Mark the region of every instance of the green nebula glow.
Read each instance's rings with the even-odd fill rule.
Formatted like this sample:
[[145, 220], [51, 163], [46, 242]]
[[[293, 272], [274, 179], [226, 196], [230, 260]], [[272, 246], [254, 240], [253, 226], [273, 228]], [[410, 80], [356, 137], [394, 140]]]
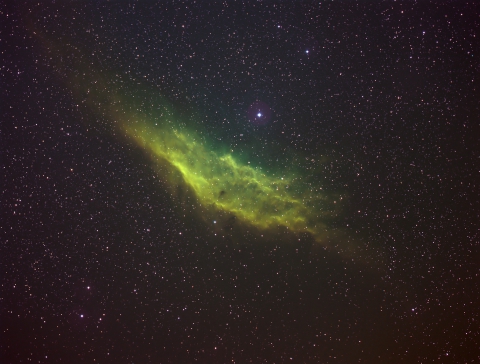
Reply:
[[326, 234], [325, 218], [332, 215], [332, 209], [327, 207], [326, 199], [320, 189], [301, 183], [302, 178], [296, 178], [292, 176], [279, 176], [268, 174], [258, 167], [253, 166], [248, 163], [240, 163], [231, 153], [221, 154], [214, 151], [195, 133], [166, 127], [158, 128], [151, 126], [149, 122], [124, 120], [122, 128], [126, 134], [135, 140], [137, 144], [149, 152], [154, 159], [160, 158], [179, 171], [185, 183], [193, 190], [198, 201], [205, 209], [212, 211], [222, 211], [233, 215], [237, 218], [261, 230], [274, 230], [280, 228], [285, 228], [293, 232], [310, 232], [318, 241]]
[[[273, 171], [262, 168], [253, 162], [243, 161], [231, 151], [224, 152], [228, 148], [213, 145], [198, 131], [194, 130], [193, 125], [202, 125], [199, 120], [189, 121], [190, 127], [175, 113], [174, 109], [165, 98], [151, 95], [152, 91], [140, 91], [131, 85], [121, 92], [107, 86], [108, 82], [91, 81], [87, 92], [92, 95], [90, 104], [109, 119], [122, 134], [133, 140], [148, 153], [154, 162], [172, 167], [175, 172], [169, 176], [160, 176], [173, 186], [184, 183], [196, 198], [201, 217], [206, 220], [213, 219], [220, 213], [234, 218], [237, 224], [242, 224], [256, 228], [260, 233], [278, 233], [287, 230], [294, 233], [311, 233], [317, 242], [325, 243], [330, 235], [326, 222], [338, 213], [338, 204], [324, 194], [322, 187], [318, 185], [318, 180], [307, 183], [308, 175], [311, 171], [302, 170], [301, 166], [290, 166], [292, 160], [277, 163], [277, 170]], [[149, 107], [141, 101], [149, 98]], [[173, 176], [181, 176], [181, 181]]]
[[[326, 196], [318, 182], [322, 177], [316, 172], [316, 178], [312, 178], [312, 171], [303, 171], [300, 165], [292, 167], [292, 160], [278, 162], [275, 171], [265, 169], [247, 161], [243, 161], [225, 146], [216, 148], [202, 135], [201, 120], [189, 120], [190, 127], [186, 127], [185, 118], [199, 118], [191, 115], [180, 117], [171, 103], [156, 90], [151, 89], [142, 82], [96, 67], [92, 62], [84, 61], [83, 53], [75, 48], [61, 51], [45, 38], [37, 34], [56, 61], [55, 68], [64, 78], [78, 100], [90, 110], [94, 111], [110, 124], [109, 128], [115, 135], [119, 133], [133, 140], [149, 154], [154, 164], [162, 164], [172, 168], [170, 172], [160, 177], [172, 185], [184, 184], [197, 200], [190, 203], [190, 208], [199, 211], [204, 221], [219, 216], [233, 217], [236, 225], [249, 226], [261, 233], [309, 233], [320, 243], [327, 245], [333, 230], [328, 228], [328, 221], [337, 215], [340, 197]], [[98, 130], [99, 124], [93, 127]]]

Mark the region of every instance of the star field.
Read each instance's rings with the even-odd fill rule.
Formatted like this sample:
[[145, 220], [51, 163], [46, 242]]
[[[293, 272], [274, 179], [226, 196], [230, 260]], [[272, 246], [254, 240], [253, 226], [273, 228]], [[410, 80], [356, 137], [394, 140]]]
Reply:
[[255, 1], [193, 2], [56, 2], [45, 4], [29, 2], [2, 5], [1, 75], [2, 85], [0, 141], [2, 169], [0, 243], [0, 363], [128, 363], [474, 363], [480, 360], [479, 298], [478, 165], [480, 7], [473, 2], [259, 2]]

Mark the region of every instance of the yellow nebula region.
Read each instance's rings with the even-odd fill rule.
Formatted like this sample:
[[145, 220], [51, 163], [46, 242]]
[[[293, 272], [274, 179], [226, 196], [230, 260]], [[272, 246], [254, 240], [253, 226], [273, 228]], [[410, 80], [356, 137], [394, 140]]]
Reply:
[[[79, 49], [70, 47], [62, 52], [40, 33], [34, 33], [45, 45], [50, 62], [69, 86], [79, 102], [99, 115], [112, 126], [112, 132], [122, 134], [133, 140], [149, 154], [154, 164], [171, 166], [173, 170], [158, 170], [159, 176], [173, 187], [188, 185], [189, 210], [196, 210], [206, 222], [210, 223], [218, 216], [226, 218], [230, 231], [237, 226], [246, 227], [242, 231], [279, 236], [285, 233], [310, 233], [315, 240], [323, 245], [329, 244], [341, 232], [328, 226], [328, 222], [338, 215], [339, 205], [332, 195], [326, 196], [318, 181], [322, 176], [317, 171], [314, 178], [312, 170], [302, 171], [300, 166], [292, 169], [292, 161], [279, 162], [275, 173], [261, 168], [253, 163], [242, 161], [232, 153], [219, 152], [205, 139], [197, 128], [202, 123], [197, 123], [188, 129], [165, 97], [159, 95], [158, 89], [151, 89], [139, 80], [128, 78], [123, 74], [116, 74], [83, 60], [84, 53]], [[190, 199], [193, 192], [195, 201]], [[102, 128], [98, 124], [94, 129]]]
[[204, 141], [193, 133], [163, 127], [157, 128], [144, 121], [133, 122], [129, 121], [121, 123], [125, 133], [136, 141], [136, 143], [149, 152], [154, 159], [160, 159], [167, 162], [179, 172], [183, 180], [195, 194], [204, 214], [206, 210], [214, 216], [215, 212], [224, 212], [244, 223], [269, 232], [287, 230], [295, 233], [308, 232], [319, 242], [328, 235], [324, 221], [334, 214], [321, 190], [301, 182], [302, 178], [295, 178], [284, 176], [269, 175], [258, 167], [237, 161], [232, 154], [219, 154], [207, 146]]

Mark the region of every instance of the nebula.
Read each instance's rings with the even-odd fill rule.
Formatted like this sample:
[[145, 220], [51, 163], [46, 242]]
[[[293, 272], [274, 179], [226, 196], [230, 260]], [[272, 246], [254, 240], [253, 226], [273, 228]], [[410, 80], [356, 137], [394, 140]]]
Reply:
[[[322, 222], [322, 218], [331, 214], [325, 197], [318, 188], [303, 185], [300, 178], [292, 176], [281, 176], [268, 174], [260, 168], [239, 162], [232, 154], [220, 154], [207, 146], [193, 132], [164, 128], [156, 129], [147, 121], [139, 121], [131, 122], [123, 119], [121, 128], [155, 159], [160, 159], [166, 162], [179, 172], [185, 184], [193, 191], [201, 206], [209, 212], [224, 211], [257, 228], [269, 231], [284, 227], [293, 232], [309, 232], [320, 239], [327, 226]], [[172, 185], [179, 182], [171, 180]]]
[[[208, 222], [214, 220], [216, 216], [222, 216], [228, 231], [237, 228], [256, 232], [262, 235], [274, 233], [276, 237], [288, 234], [308, 233], [319, 243], [328, 244], [332, 231], [328, 228], [328, 221], [338, 215], [339, 196], [327, 196], [316, 178], [312, 181], [300, 164], [296, 167], [291, 166], [291, 161], [279, 161], [276, 170], [266, 168], [244, 160], [223, 146], [216, 145], [199, 130], [185, 125], [201, 125], [200, 121], [186, 123], [186, 116], [177, 112], [171, 102], [147, 85], [127, 79], [117, 73], [96, 69], [92, 62], [80, 62], [84, 57], [79, 50], [68, 52], [69, 56], [60, 57], [61, 52], [50, 49], [50, 54], [55, 53], [61, 61], [55, 67], [65, 79], [76, 97], [89, 109], [101, 115], [110, 125], [110, 132], [134, 141], [151, 158], [153, 166], [174, 192], [175, 186], [183, 185], [188, 192], [190, 210], [198, 212], [198, 216]], [[265, 102], [255, 101], [248, 110], [249, 119], [256, 125], [265, 124], [271, 117], [271, 110]], [[67, 69], [64, 60], [70, 58]], [[165, 166], [170, 172], [165, 175]], [[187, 119], [196, 117], [188, 114]], [[171, 192], [178, 197], [179, 193]]]

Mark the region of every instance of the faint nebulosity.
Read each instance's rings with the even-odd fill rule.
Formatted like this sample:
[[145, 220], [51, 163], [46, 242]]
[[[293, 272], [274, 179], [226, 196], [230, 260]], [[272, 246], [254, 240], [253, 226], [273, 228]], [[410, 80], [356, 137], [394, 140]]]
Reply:
[[2, 6], [2, 58], [1, 149], [2, 163], [0, 259], [0, 362], [5, 363], [285, 363], [474, 363], [480, 361], [478, 195], [479, 55], [480, 6], [472, 2], [317, 2], [235, 1], [127, 2], [59, 1], [48, 3], [21, 2]]

